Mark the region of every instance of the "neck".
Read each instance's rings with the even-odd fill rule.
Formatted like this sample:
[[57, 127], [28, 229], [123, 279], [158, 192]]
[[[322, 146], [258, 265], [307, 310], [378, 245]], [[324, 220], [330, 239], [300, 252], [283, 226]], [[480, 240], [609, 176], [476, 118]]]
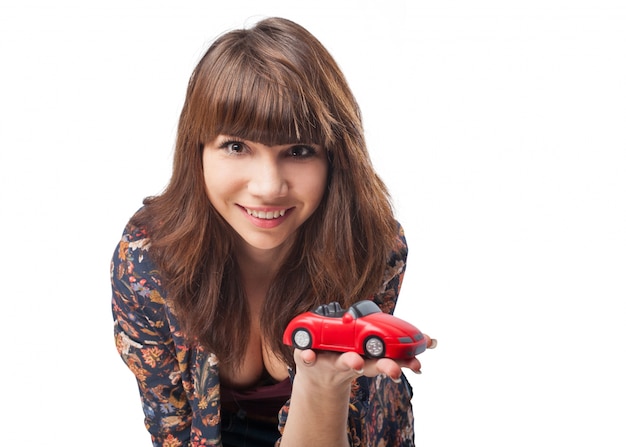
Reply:
[[281, 266], [287, 254], [289, 247], [283, 246], [270, 250], [263, 250], [252, 247], [244, 243], [237, 249], [237, 260], [242, 277], [243, 284], [249, 298], [254, 301], [263, 300], [269, 288], [271, 283]]
[[252, 276], [273, 277], [278, 271], [289, 251], [291, 247], [291, 243], [286, 243], [272, 249], [260, 249], [247, 244], [244, 240], [239, 240], [236, 249], [236, 257], [240, 268], [244, 276]]

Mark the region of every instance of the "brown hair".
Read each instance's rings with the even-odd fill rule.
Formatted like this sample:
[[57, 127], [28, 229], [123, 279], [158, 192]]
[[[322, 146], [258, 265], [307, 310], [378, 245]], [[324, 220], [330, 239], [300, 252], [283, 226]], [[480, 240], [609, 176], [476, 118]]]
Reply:
[[283, 331], [290, 318], [319, 304], [335, 300], [346, 306], [360, 299], [370, 297], [380, 289], [388, 257], [395, 244], [397, 227], [386, 188], [374, 171], [365, 144], [359, 108], [338, 65], [318, 40], [302, 27], [286, 19], [270, 18], [259, 22], [252, 28], [232, 31], [219, 37], [200, 60], [190, 79], [185, 102], [180, 116], [171, 180], [162, 195], [147, 198], [133, 223], [147, 228], [155, 261], [163, 274], [168, 301], [176, 314], [188, 339], [199, 343], [216, 354], [222, 363], [237, 368], [244, 355], [249, 334], [249, 312], [240, 283], [237, 263], [232, 251], [235, 233], [211, 205], [205, 192], [201, 158], [204, 144], [224, 133], [269, 145], [304, 142], [324, 145], [329, 155], [328, 188], [320, 206], [298, 231], [296, 242], [270, 287], [261, 316], [262, 335], [272, 343], [272, 348], [287, 364], [294, 364], [290, 350], [281, 343]]

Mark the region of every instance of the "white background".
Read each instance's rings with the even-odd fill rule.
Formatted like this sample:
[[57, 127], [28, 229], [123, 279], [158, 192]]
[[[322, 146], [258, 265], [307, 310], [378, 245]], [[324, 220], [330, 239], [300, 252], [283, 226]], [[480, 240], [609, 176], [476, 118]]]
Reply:
[[626, 368], [624, 364], [626, 235], [626, 8], [622, 1], [340, 1], [162, 1], [51, 2], [27, 0], [0, 5], [0, 191], [3, 325], [1, 445], [148, 446], [135, 381], [114, 350], [110, 309], [109, 260], [126, 221], [146, 196], [160, 192], [168, 180], [177, 119], [191, 71], [208, 44], [220, 33], [277, 14], [302, 23], [325, 44], [341, 65], [362, 107], [372, 159], [392, 193], [410, 245], [409, 263], [397, 314], [439, 339], [439, 347], [422, 355], [423, 375], [413, 377], [417, 445], [432, 447], [460, 445], [483, 446], [625, 445]]

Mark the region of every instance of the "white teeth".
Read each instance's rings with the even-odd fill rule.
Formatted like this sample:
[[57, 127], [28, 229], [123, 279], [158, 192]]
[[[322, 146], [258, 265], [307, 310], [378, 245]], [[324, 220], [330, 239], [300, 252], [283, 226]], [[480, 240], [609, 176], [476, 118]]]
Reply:
[[263, 211], [259, 211], [253, 210], [246, 208], [247, 213], [252, 216], [257, 218], [269, 220], [278, 218], [285, 215], [286, 210], [274, 211], [269, 211], [267, 212]]

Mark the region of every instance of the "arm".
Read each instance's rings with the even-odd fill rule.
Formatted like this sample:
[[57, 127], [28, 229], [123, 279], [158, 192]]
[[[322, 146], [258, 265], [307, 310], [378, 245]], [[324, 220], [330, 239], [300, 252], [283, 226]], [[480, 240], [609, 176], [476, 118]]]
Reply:
[[296, 350], [294, 354], [297, 371], [293, 383], [289, 414], [282, 437], [281, 447], [290, 446], [308, 447], [333, 446], [339, 447], [349, 446], [346, 428], [346, 422], [348, 418], [348, 405], [350, 397], [351, 382], [359, 374], [351, 368], [344, 356], [332, 353], [321, 353], [317, 354], [312, 350], [302, 351]]
[[126, 364], [136, 377], [145, 416], [145, 424], [155, 446], [167, 445], [168, 441], [172, 446], [177, 441], [182, 444], [188, 441], [191, 419], [189, 407], [180, 378], [179, 366], [176, 360], [174, 347], [165, 315], [163, 299], [160, 292], [160, 281], [149, 260], [147, 249], [147, 239], [136, 238], [132, 233], [125, 235], [115, 251], [112, 261], [111, 277], [113, 297], [112, 302], [112, 311], [115, 322], [114, 331], [117, 350]]
[[[296, 350], [294, 354], [297, 372], [294, 378], [292, 396], [280, 446], [330, 446], [373, 445], [369, 441], [375, 439], [377, 429], [376, 424], [377, 410], [385, 405], [394, 406], [383, 414], [390, 414], [384, 425], [394, 425], [401, 429], [403, 438], [409, 431], [412, 437], [412, 417], [408, 414], [394, 419], [393, 411], [400, 407], [391, 402], [385, 402], [385, 398], [392, 399], [410, 409], [410, 388], [401, 374], [401, 368], [406, 367], [418, 373], [421, 366], [417, 359], [405, 362], [397, 362], [389, 359], [365, 360], [355, 353], [340, 354], [327, 352], [301, 351]], [[402, 229], [398, 226], [399, 230], [396, 249], [390, 256], [387, 271], [379, 292], [373, 298], [385, 312], [393, 312], [404, 273], [406, 263], [407, 249]]]
[[[372, 383], [383, 375], [391, 378], [384, 381], [396, 388], [405, 387], [401, 383], [401, 368], [406, 367], [419, 372], [420, 365], [417, 359], [398, 362], [390, 359], [366, 360], [354, 352], [340, 354], [331, 352], [317, 352], [310, 350], [301, 351], [296, 350], [294, 354], [297, 372], [294, 378], [291, 401], [280, 447], [297, 446], [301, 447], [338, 446], [362, 445], [357, 443], [355, 437], [368, 436], [371, 431], [376, 429], [371, 420], [367, 418], [365, 413], [356, 411], [351, 404], [351, 392], [355, 385], [354, 380], [360, 376], [372, 377]], [[346, 423], [349, 419], [353, 429], [349, 438]], [[377, 398], [377, 394], [369, 394], [370, 403]]]

